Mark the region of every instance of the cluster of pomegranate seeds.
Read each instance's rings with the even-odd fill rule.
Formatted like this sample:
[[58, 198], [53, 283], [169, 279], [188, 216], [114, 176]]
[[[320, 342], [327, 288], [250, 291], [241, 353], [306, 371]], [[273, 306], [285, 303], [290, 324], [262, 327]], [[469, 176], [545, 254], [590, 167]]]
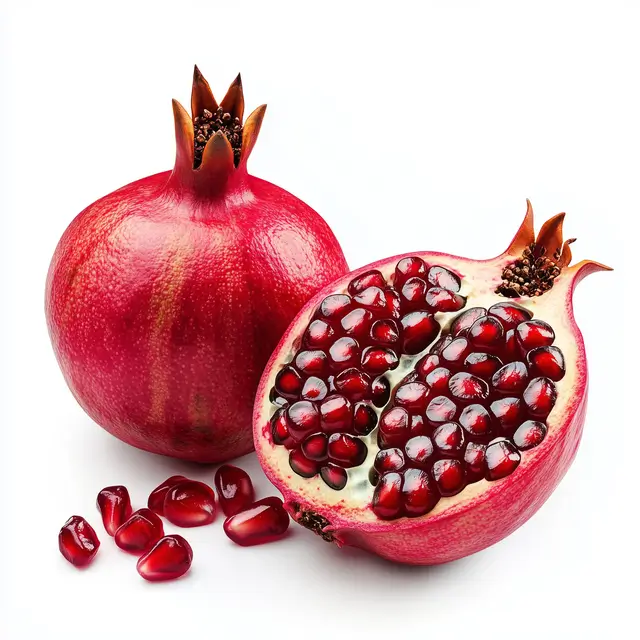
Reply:
[[95, 531], [87, 521], [80, 516], [73, 516], [68, 519], [61, 529], [58, 536], [59, 548], [63, 557], [76, 567], [84, 567], [91, 563], [97, 552], [100, 546], [100, 542]]

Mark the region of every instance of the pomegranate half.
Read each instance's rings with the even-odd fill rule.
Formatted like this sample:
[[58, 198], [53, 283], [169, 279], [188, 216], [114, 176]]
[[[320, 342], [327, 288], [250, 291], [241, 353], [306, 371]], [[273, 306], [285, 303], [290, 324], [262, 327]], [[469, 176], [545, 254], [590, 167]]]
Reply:
[[247, 162], [258, 137], [266, 106], [259, 107], [243, 122], [244, 99], [239, 75], [219, 105], [196, 66], [193, 82], [190, 117], [178, 102], [173, 102], [177, 150], [174, 169], [138, 180], [93, 203], [77, 216], [61, 238], [52, 260], [46, 286], [46, 314], [54, 351], [69, 387], [80, 404], [95, 421], [123, 441], [148, 451], [200, 462], [220, 462], [252, 450], [251, 417], [254, 397], [263, 368], [282, 334], [302, 305], [322, 286], [347, 272], [347, 265], [335, 236], [319, 215], [289, 192], [247, 173]]
[[291, 517], [329, 542], [360, 547], [395, 561], [413, 564], [437, 564], [458, 559], [498, 542], [530, 518], [551, 494], [574, 458], [582, 433], [587, 399], [587, 364], [582, 337], [573, 317], [572, 296], [576, 284], [590, 273], [609, 268], [590, 260], [571, 266], [570, 240], [562, 242], [563, 213], [547, 221], [535, 237], [530, 203], [524, 221], [506, 252], [494, 259], [479, 261], [437, 253], [408, 254], [382, 260], [338, 279], [307, 303], [287, 331], [267, 365], [259, 387], [254, 413], [254, 434], [257, 453], [266, 474], [283, 495]]

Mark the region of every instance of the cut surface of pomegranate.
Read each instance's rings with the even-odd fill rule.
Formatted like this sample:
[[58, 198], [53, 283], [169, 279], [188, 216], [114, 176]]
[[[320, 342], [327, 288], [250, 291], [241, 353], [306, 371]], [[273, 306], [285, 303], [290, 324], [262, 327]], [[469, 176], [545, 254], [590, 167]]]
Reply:
[[100, 542], [95, 531], [87, 521], [82, 516], [72, 516], [65, 523], [61, 529], [58, 537], [59, 549], [64, 558], [76, 567], [84, 567], [88, 565], [92, 562], [100, 547]]
[[192, 480], [185, 480], [171, 487], [166, 494], [164, 504], [164, 516], [173, 524], [180, 527], [195, 527], [210, 524], [215, 520], [216, 512], [216, 503], [214, 490], [204, 483]]
[[191, 567], [193, 556], [193, 552], [189, 543], [181, 535], [170, 535], [162, 538], [144, 555], [140, 557], [137, 563], [137, 571], [146, 581], [163, 581], [177, 579], [186, 573]]
[[284, 508], [282, 500], [276, 497], [270, 497], [258, 501], [225, 520], [224, 525], [224, 530], [227, 536], [234, 542], [242, 546], [250, 546], [267, 543], [281, 538], [288, 530], [290, 519], [289, 515]]
[[131, 516], [132, 510], [130, 498], [127, 488], [121, 485], [107, 487], [101, 490], [97, 497], [97, 506], [101, 514], [105, 529], [110, 536], [114, 536], [117, 529]]
[[[421, 253], [382, 260], [333, 283], [307, 304], [286, 333], [265, 370], [255, 405], [254, 433], [259, 459], [268, 476], [280, 490], [294, 519], [331, 542], [359, 546], [404, 563], [431, 564], [462, 557], [498, 541], [530, 517], [549, 495], [573, 459], [564, 453], [568, 442], [579, 443], [586, 402], [586, 361], [581, 335], [572, 317], [572, 294], [577, 283], [589, 273], [608, 268], [588, 260], [571, 267], [570, 241], [562, 242], [563, 213], [547, 221], [535, 238], [530, 205], [522, 226], [506, 252], [493, 260], [477, 261], [440, 254]], [[302, 399], [300, 391], [312, 374], [329, 392], [320, 400]], [[320, 319], [323, 323], [323, 341], [309, 357], [305, 338]], [[298, 382], [283, 394], [276, 383], [283, 370]], [[361, 428], [366, 411], [368, 428]], [[319, 364], [308, 370], [311, 360]]]
[[133, 513], [130, 518], [121, 525], [116, 531], [114, 537], [114, 541], [119, 548], [132, 553], [138, 553], [145, 552], [164, 536], [164, 530], [162, 521], [158, 515], [149, 509], [143, 508]]

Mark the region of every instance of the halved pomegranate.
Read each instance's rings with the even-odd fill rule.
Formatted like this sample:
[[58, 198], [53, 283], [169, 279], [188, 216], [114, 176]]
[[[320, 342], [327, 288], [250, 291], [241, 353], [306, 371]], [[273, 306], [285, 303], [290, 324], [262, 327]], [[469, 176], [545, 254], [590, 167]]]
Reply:
[[583, 426], [587, 392], [586, 358], [582, 337], [573, 317], [572, 294], [577, 283], [590, 273], [609, 268], [590, 260], [571, 266], [570, 240], [562, 242], [563, 213], [547, 221], [535, 238], [530, 202], [524, 221], [505, 254], [484, 262], [437, 253], [408, 254], [379, 261], [332, 283], [305, 306], [279, 344], [263, 375], [254, 410], [254, 435], [257, 453], [267, 475], [285, 497], [287, 508], [297, 522], [335, 544], [361, 547], [395, 561], [416, 564], [438, 564], [465, 556], [499, 541], [531, 517], [556, 487], [575, 455]]

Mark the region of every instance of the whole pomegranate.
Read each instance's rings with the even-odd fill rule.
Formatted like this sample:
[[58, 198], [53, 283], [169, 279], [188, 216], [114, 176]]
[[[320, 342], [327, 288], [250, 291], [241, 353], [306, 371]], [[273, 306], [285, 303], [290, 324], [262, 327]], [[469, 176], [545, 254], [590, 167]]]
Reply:
[[609, 267], [588, 260], [571, 267], [570, 240], [562, 242], [563, 213], [548, 220], [535, 238], [530, 204], [524, 222], [506, 252], [492, 260], [477, 261], [438, 253], [409, 254], [381, 260], [337, 280], [308, 302], [287, 331], [266, 367], [257, 396], [254, 414], [254, 434], [257, 452], [266, 474], [284, 495], [288, 510], [296, 521], [331, 542], [364, 548], [388, 559], [411, 564], [436, 564], [458, 559], [501, 540], [531, 517], [553, 491], [574, 458], [581, 437], [587, 400], [587, 364], [582, 337], [572, 314], [572, 293], [583, 276]]
[[46, 316], [55, 354], [68, 384], [79, 403], [96, 422], [123, 441], [148, 451], [200, 462], [220, 462], [252, 450], [251, 409], [262, 370], [278, 340], [302, 305], [321, 287], [348, 271], [339, 243], [325, 222], [307, 205], [279, 187], [247, 174], [247, 161], [256, 142], [266, 107], [258, 107], [243, 124], [244, 99], [239, 75], [219, 105], [196, 66], [191, 99], [193, 119], [176, 100], [173, 104], [177, 150], [174, 170], [140, 179], [98, 200], [79, 214], [66, 230], [53, 256], [46, 285]]

